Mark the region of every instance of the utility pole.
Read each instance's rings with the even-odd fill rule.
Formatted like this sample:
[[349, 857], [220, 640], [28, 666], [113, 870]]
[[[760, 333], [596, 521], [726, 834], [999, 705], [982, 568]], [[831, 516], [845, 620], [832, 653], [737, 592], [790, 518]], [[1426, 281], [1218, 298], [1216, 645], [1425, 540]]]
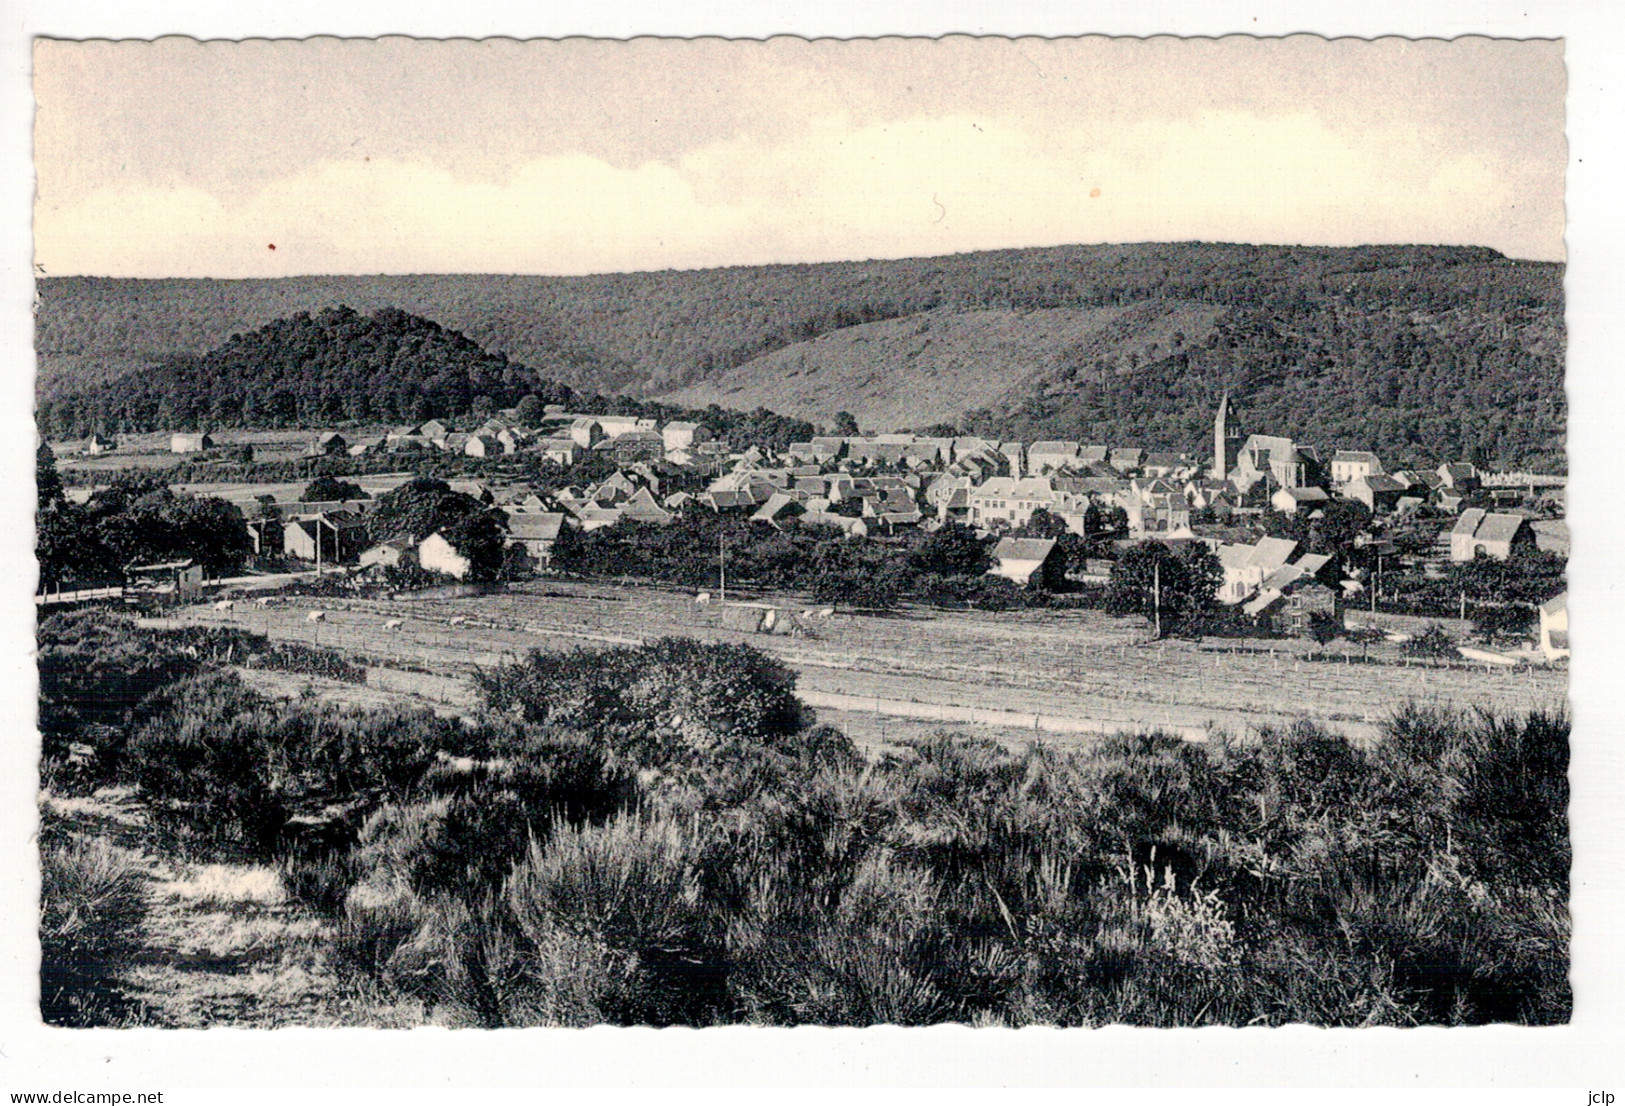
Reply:
[[719, 602], [725, 603], [726, 597], [725, 537], [719, 534]]
[[1154, 561], [1153, 597], [1154, 609], [1154, 620], [1155, 632], [1157, 640], [1161, 640], [1160, 597], [1160, 561]]

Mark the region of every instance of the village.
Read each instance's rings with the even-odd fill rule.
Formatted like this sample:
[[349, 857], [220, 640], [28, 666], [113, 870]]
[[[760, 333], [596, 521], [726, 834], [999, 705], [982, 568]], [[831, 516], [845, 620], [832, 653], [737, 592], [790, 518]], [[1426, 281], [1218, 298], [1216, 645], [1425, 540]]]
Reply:
[[[885, 541], [958, 523], [993, 541], [990, 573], [1025, 587], [1108, 580], [1115, 551], [1151, 539], [1173, 548], [1197, 543], [1215, 552], [1223, 576], [1212, 598], [1258, 624], [1303, 634], [1315, 615], [1342, 622], [1345, 605], [1377, 606], [1383, 573], [1412, 568], [1430, 572], [1483, 557], [1504, 561], [1523, 546], [1566, 555], [1562, 477], [1480, 471], [1468, 461], [1445, 461], [1430, 469], [1388, 469], [1373, 452], [1353, 449], [1322, 450], [1286, 437], [1245, 432], [1228, 394], [1214, 412], [1212, 454], [1206, 457], [1070, 441], [1001, 442], [975, 436], [933, 437], [909, 433], [815, 436], [778, 452], [756, 446], [734, 451], [699, 422], [571, 413], [557, 406], [499, 412], [462, 430], [442, 419], [370, 434], [325, 429], [282, 439], [306, 458], [397, 460], [401, 471], [358, 477], [356, 499], [317, 501], [302, 498], [309, 484], [198, 483], [184, 490], [227, 499], [240, 510], [255, 563], [283, 568], [272, 580], [305, 570], [365, 575], [406, 565], [458, 582], [470, 576], [471, 558], [447, 533], [378, 535], [366, 523], [378, 496], [408, 481], [426, 458], [457, 458], [475, 472], [448, 486], [481, 502], [500, 522], [511, 563], [545, 575], [562, 532], [588, 533], [630, 523], [664, 526], [692, 512], [773, 525], [824, 526], [850, 539]], [[1352, 543], [1371, 567], [1263, 531], [1266, 516], [1313, 525], [1330, 509], [1352, 503], [1364, 508]], [[184, 560], [127, 567], [126, 588], [193, 598], [205, 584], [201, 566]], [[1567, 657], [1566, 594], [1545, 596], [1528, 652], [1552, 662]], [[91, 486], [74, 486], [75, 454], [105, 463], [119, 457], [119, 443], [99, 435], [62, 451], [68, 494], [87, 499]], [[1037, 514], [1089, 543], [1090, 556], [1057, 567], [1058, 537], [1023, 536]], [[167, 452], [179, 460], [220, 455], [223, 445], [208, 433], [174, 433]], [[1384, 537], [1394, 527], [1436, 530], [1429, 549], [1407, 552]], [[510, 468], [517, 460], [553, 473], [541, 488]], [[570, 474], [590, 471], [602, 476], [571, 483]]]

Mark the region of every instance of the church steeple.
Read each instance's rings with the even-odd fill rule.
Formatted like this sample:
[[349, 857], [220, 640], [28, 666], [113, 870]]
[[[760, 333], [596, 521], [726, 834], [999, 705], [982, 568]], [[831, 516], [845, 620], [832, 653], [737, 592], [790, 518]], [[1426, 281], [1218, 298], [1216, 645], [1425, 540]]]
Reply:
[[1211, 471], [1213, 479], [1223, 481], [1228, 478], [1230, 468], [1235, 460], [1237, 445], [1241, 437], [1241, 429], [1230, 400], [1229, 390], [1225, 389], [1221, 396], [1214, 422], [1214, 457]]
[[1230, 391], [1226, 387], [1223, 395], [1219, 397], [1219, 412], [1214, 417], [1214, 470], [1212, 474], [1216, 482], [1228, 479], [1228, 447], [1231, 438], [1227, 433], [1230, 416]]

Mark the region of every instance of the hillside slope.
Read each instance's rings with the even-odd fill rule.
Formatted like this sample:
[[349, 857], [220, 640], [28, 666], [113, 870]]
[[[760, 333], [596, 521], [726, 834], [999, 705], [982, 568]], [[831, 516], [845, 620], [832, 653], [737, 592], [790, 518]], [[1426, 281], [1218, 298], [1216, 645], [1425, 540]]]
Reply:
[[1032, 386], [1077, 360], [1148, 351], [1206, 339], [1223, 307], [1179, 301], [1155, 301], [1133, 305], [1080, 309], [1055, 308], [1026, 311], [983, 309], [960, 311], [942, 308], [903, 318], [853, 326], [758, 357], [712, 380], [662, 395], [661, 400], [688, 406], [766, 407], [780, 413], [823, 422], [842, 409], [853, 414], [862, 428], [884, 431], [956, 421], [973, 409], [1019, 401]]
[[[923, 425], [949, 418], [997, 435], [1084, 437], [1175, 449], [1200, 443], [1207, 410], [1222, 387], [1243, 395], [1262, 427], [1310, 440], [1362, 446], [1402, 458], [1478, 454], [1495, 463], [1562, 469], [1565, 423], [1562, 265], [1515, 261], [1483, 248], [1419, 246], [1335, 248], [1171, 243], [1057, 247], [914, 259], [574, 277], [494, 276], [309, 277], [261, 281], [45, 279], [39, 282], [37, 345], [40, 399], [66, 396], [178, 355], [198, 356], [271, 321], [342, 304], [366, 315], [389, 306], [430, 320], [516, 367], [516, 376], [631, 397], [675, 396], [747, 409], [766, 403], [822, 422], [846, 408], [866, 426]], [[1163, 325], [1200, 304], [1195, 322]]]

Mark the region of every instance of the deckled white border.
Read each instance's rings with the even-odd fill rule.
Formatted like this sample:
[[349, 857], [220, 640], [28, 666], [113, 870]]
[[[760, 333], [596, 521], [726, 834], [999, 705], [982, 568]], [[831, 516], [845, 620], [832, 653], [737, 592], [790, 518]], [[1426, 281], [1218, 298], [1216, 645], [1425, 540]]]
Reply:
[[[665, 0], [613, 3], [371, 2], [134, 3], [0, 0], [0, 358], [0, 577], [0, 693], [9, 725], [0, 736], [0, 1090], [166, 1088], [174, 1101], [213, 1101], [181, 1092], [184, 1087], [417, 1087], [406, 1099], [426, 1102], [455, 1087], [595, 1084], [1051, 1086], [1608, 1087], [1625, 1094], [1625, 974], [1621, 959], [1625, 721], [1621, 716], [1620, 572], [1610, 559], [1620, 540], [1621, 376], [1625, 371], [1625, 250], [1618, 86], [1625, 67], [1625, 7], [1606, 2], [1399, 0], [1305, 4], [1162, 0], [1098, 3], [1018, 2], [681, 3]], [[1557, 1029], [1412, 1030], [933, 1030], [474, 1031], [76, 1032], [45, 1030], [35, 1015], [34, 695], [31, 530], [32, 503], [30, 36], [148, 38], [171, 32], [223, 38], [408, 33], [429, 37], [594, 35], [856, 36], [950, 34], [1284, 34], [1563, 37], [1569, 76], [1568, 291], [1571, 485], [1575, 743], [1573, 761], [1575, 1022]], [[1582, 1103], [1579, 1092], [1542, 1099]]]

